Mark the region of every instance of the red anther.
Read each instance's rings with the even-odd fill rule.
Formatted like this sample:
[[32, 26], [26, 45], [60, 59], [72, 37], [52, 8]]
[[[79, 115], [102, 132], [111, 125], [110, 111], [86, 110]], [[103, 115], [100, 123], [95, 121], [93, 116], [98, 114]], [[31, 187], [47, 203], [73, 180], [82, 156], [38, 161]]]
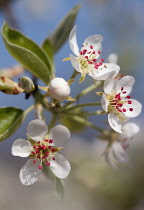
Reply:
[[33, 148], [36, 148], [36, 145], [34, 145]]
[[55, 160], [55, 157], [52, 157], [53, 160]]
[[44, 141], [47, 142], [49, 141], [45, 139]]
[[85, 56], [86, 59], [88, 59], [88, 56]]
[[37, 149], [35, 150], [36, 154], [39, 153], [39, 150]]
[[39, 144], [40, 142], [41, 141], [36, 142]]
[[90, 49], [93, 49], [93, 46], [90, 46]]
[[125, 94], [128, 92], [124, 91], [121, 93]]
[[38, 165], [38, 169], [42, 170], [40, 169], [42, 169], [42, 165]]
[[100, 65], [102, 65], [102, 62], [97, 63]]
[[50, 166], [50, 162], [46, 162], [46, 166]]
[[96, 69], [98, 69], [98, 67], [96, 66], [93, 67]]
[[121, 107], [124, 105], [120, 103], [119, 102], [118, 106]]
[[46, 150], [47, 148], [47, 147], [43, 145], [43, 150]]
[[37, 163], [36, 162], [36, 160], [33, 160], [33, 164]]
[[94, 52], [93, 50], [92, 54], [96, 54], [95, 50]]
[[132, 104], [132, 100], [131, 102], [129, 99], [128, 104]]
[[35, 155], [35, 152], [31, 152], [32, 155]]
[[51, 146], [48, 146], [48, 149], [51, 149]]
[[49, 143], [53, 143], [53, 140], [51, 139], [50, 138]]
[[83, 53], [84, 52], [80, 51], [80, 55], [83, 55]]
[[122, 92], [124, 89], [124, 87], [122, 87], [121, 90]]
[[96, 62], [96, 59], [91, 60], [94, 62]]
[[88, 61], [89, 64], [94, 64], [92, 62]]
[[118, 111], [121, 112], [123, 111], [119, 109]]
[[98, 51], [98, 55], [99, 54], [102, 52]]
[[124, 113], [125, 111], [126, 113], [126, 109], [122, 109]]
[[129, 108], [130, 111], [133, 111], [133, 108]]
[[116, 105], [118, 103], [112, 103], [112, 105]]
[[55, 152], [55, 148], [51, 148], [51, 151], [54, 152]]
[[127, 99], [130, 99], [132, 97], [130, 96], [126, 96]]
[[87, 50], [84, 49], [83, 52], [83, 56], [85, 54]]
[[92, 52], [90, 51], [88, 52], [86, 53], [89, 54]]
[[101, 59], [101, 62], [104, 62], [104, 59]]
[[40, 159], [40, 155], [38, 155], [37, 158]]

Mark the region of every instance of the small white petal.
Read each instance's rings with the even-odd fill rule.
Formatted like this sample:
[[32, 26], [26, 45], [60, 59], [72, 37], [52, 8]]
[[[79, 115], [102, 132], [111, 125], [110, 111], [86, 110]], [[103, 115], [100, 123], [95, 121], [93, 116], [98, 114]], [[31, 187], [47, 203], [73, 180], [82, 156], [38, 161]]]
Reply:
[[79, 54], [79, 48], [77, 43], [76, 32], [77, 26], [74, 26], [69, 36], [69, 44], [71, 49], [74, 54], [78, 56]]
[[80, 66], [75, 56], [74, 56], [70, 54], [71, 62], [71, 63], [77, 72], [82, 73], [81, 68], [80, 70]]
[[121, 91], [122, 86], [124, 88], [123, 91], [125, 92], [126, 90], [126, 93], [125, 94], [121, 94], [121, 96], [126, 96], [130, 94], [132, 90], [133, 85], [135, 82], [135, 81], [134, 77], [130, 76], [125, 76], [121, 78], [118, 82], [116, 86], [116, 93], [122, 92]]
[[[132, 103], [133, 104], [129, 104], [127, 103], [123, 104], [123, 107], [121, 108], [127, 109], [125, 110], [127, 111], [122, 113], [127, 117], [131, 118], [136, 117], [141, 113], [142, 108], [142, 104], [136, 100], [134, 99], [129, 99]], [[132, 111], [128, 110], [131, 108], [134, 110]]]
[[27, 131], [29, 136], [34, 140], [36, 141], [40, 141], [47, 135], [48, 129], [46, 123], [42, 120], [36, 119], [38, 120], [34, 120], [29, 123], [27, 127]]
[[104, 87], [102, 88], [104, 88], [104, 92], [107, 94], [111, 94], [111, 92], [115, 87], [116, 82], [118, 82], [114, 79], [115, 73], [116, 72], [111, 72], [110, 74], [106, 79], [104, 83]]
[[108, 63], [113, 63], [117, 64], [118, 60], [118, 57], [116, 53], [113, 53], [109, 55], [107, 59], [108, 61]]
[[62, 179], [67, 177], [69, 173], [71, 168], [69, 163], [65, 158], [65, 157], [59, 154], [56, 154], [55, 156], [55, 160], [51, 160], [50, 162], [50, 166], [49, 166], [51, 170], [57, 177]]
[[104, 157], [105, 161], [109, 167], [114, 169], [118, 167], [116, 165], [114, 162], [113, 158], [111, 154], [111, 150], [109, 150], [109, 151], [104, 153]]
[[24, 139], [18, 139], [13, 143], [12, 148], [12, 153], [14, 156], [27, 157], [29, 156], [33, 148], [32, 147], [30, 142]]
[[54, 127], [53, 127], [50, 132], [49, 135], [49, 139], [52, 139], [54, 141], [54, 145], [57, 147], [62, 147], [70, 138], [70, 134], [69, 130], [64, 126], [62, 125], [58, 125]]
[[[96, 58], [100, 57], [99, 56], [99, 54], [97, 52], [100, 51], [101, 53], [102, 48], [102, 44], [100, 43], [104, 40], [103, 39], [102, 35], [98, 34], [96, 35], [90, 36], [86, 38], [83, 44], [84, 47], [80, 50], [86, 49], [89, 53], [89, 51], [96, 51], [97, 57]], [[92, 50], [90, 47], [91, 45], [93, 48]]]
[[108, 114], [108, 120], [109, 124], [113, 130], [114, 130], [119, 133], [122, 133], [121, 128], [121, 123], [117, 115], [116, 115], [112, 112]]
[[[110, 72], [115, 72], [114, 77], [117, 75], [120, 69], [120, 68], [117, 64], [109, 63], [103, 63], [103, 65], [102, 65], [96, 69], [91, 72], [90, 76], [94, 78], [92, 79], [101, 80], [106, 80], [106, 78], [112, 73]], [[105, 67], [106, 65], [106, 69]]]
[[109, 101], [107, 99], [105, 94], [103, 94], [101, 101], [102, 108], [107, 112], [108, 110]]
[[138, 132], [139, 134], [140, 128], [137, 124], [130, 122], [131, 123], [127, 123], [122, 126], [122, 128], [123, 134], [121, 134], [122, 138], [126, 138], [127, 139], [128, 138], [129, 139], [133, 137], [134, 137], [134, 134], [135, 136]]
[[34, 184], [38, 179], [40, 175], [42, 170], [40, 169], [38, 169], [38, 165], [40, 165], [40, 161], [38, 160], [36, 160], [36, 163], [33, 163], [33, 160], [28, 160], [26, 164], [24, 165], [20, 171], [19, 178], [20, 176], [20, 180], [23, 185], [28, 185], [26, 186]]

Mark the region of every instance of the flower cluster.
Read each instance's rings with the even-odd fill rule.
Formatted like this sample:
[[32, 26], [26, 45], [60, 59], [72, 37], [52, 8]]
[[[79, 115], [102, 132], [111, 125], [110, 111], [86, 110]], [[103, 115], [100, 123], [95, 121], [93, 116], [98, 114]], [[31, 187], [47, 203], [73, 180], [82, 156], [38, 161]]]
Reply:
[[[75, 25], [69, 36], [69, 45], [74, 55], [71, 54], [62, 61], [66, 61], [70, 60], [74, 70], [73, 76], [67, 81], [65, 79], [52, 75], [47, 87], [38, 87], [47, 92], [46, 94], [41, 96], [37, 108], [42, 107], [47, 109], [53, 113], [55, 120], [52, 127], [53, 127], [48, 134], [48, 128], [40, 114], [39, 119], [31, 121], [28, 125], [27, 130], [28, 142], [24, 139], [17, 139], [12, 146], [12, 154], [15, 156], [26, 157], [30, 158], [20, 171], [20, 179], [22, 184], [26, 185], [30, 185], [36, 182], [38, 179], [44, 166], [48, 166], [55, 176], [61, 179], [67, 177], [70, 171], [70, 164], [65, 158], [65, 157], [58, 153], [69, 139], [70, 135], [69, 129], [62, 125], [58, 125], [54, 127], [55, 122], [61, 118], [61, 116], [69, 116], [70, 121], [80, 122], [80, 123], [91, 127], [102, 133], [102, 137], [108, 141], [108, 146], [104, 153], [105, 160], [111, 167], [115, 168], [117, 162], [125, 162], [128, 160], [125, 151], [128, 147], [132, 137], [139, 132], [139, 127], [134, 123], [128, 123], [124, 124], [127, 119], [136, 117], [141, 113], [142, 107], [141, 103], [130, 97], [135, 80], [133, 76], [124, 76], [119, 73], [120, 67], [117, 63], [118, 57], [114, 53], [109, 56], [106, 63], [101, 56], [103, 38], [100, 34], [87, 37], [84, 41], [80, 49], [78, 47], [76, 35], [76, 27]], [[112, 130], [108, 131], [109, 137], [103, 134], [104, 133], [103, 129], [99, 128], [88, 121], [84, 115], [81, 108], [87, 105], [102, 105], [103, 110], [99, 112], [95, 112], [96, 115], [103, 113], [108, 114], [108, 122]], [[87, 74], [92, 78], [93, 85], [77, 95], [75, 98], [70, 97], [71, 90], [70, 85], [75, 81], [75, 77], [80, 74], [80, 83], [84, 81]], [[82, 104], [78, 104], [79, 97], [87, 93], [98, 86], [100, 83], [99, 87], [103, 85], [103, 92], [96, 93], [102, 97], [100, 103]], [[34, 88], [34, 84], [26, 78], [22, 78], [20, 81], [21, 86], [28, 93]], [[46, 97], [50, 97], [50, 101], [42, 99]], [[67, 104], [63, 103], [64, 100], [70, 100]], [[73, 106], [73, 104], [77, 99], [77, 104]], [[41, 102], [42, 106], [38, 106]]]

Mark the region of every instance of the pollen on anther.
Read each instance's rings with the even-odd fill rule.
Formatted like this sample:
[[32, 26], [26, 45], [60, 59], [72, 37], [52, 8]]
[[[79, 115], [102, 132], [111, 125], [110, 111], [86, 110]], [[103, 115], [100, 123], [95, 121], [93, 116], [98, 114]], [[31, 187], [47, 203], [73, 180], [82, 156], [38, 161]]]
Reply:
[[130, 111], [133, 111], [133, 108], [129, 108]]
[[93, 46], [90, 46], [90, 49], [93, 49]]
[[55, 148], [51, 148], [51, 151], [54, 152], [55, 152]]
[[99, 54], [102, 52], [98, 51], [98, 55]]
[[36, 162], [36, 160], [33, 160], [34, 165]]
[[49, 143], [53, 143], [53, 140], [51, 139], [50, 138]]
[[46, 162], [46, 166], [50, 166], [50, 162]]
[[52, 157], [53, 160], [55, 160], [55, 157]]
[[132, 100], [131, 102], [129, 99], [128, 104], [132, 104]]

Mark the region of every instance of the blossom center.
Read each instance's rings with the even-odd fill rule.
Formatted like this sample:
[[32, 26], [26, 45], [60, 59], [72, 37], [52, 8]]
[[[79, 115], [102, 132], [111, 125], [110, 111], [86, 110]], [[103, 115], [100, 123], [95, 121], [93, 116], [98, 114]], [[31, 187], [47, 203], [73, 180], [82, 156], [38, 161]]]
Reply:
[[120, 112], [122, 112], [123, 113], [128, 111], [128, 110], [132, 112], [133, 110], [133, 108], [131, 107], [126, 109], [124, 106], [124, 104], [132, 104], [132, 101], [130, 100], [131, 98], [131, 96], [126, 96], [124, 95], [128, 92], [124, 90], [124, 86], [123, 88], [122, 86], [120, 92], [116, 94], [117, 93], [112, 93], [111, 95], [107, 95], [107, 99], [109, 100], [109, 109], [110, 113], [112, 111], [116, 114]]
[[[77, 59], [78, 59], [79, 64], [80, 63], [82, 71], [84, 72], [82, 73], [88, 73], [89, 70], [88, 69], [89, 67], [93, 67], [94, 69], [98, 69], [99, 67], [103, 65], [104, 59], [99, 59], [101, 60], [97, 61], [97, 57], [102, 53], [100, 51], [96, 52], [94, 49], [94, 46], [91, 45], [87, 46], [88, 44], [87, 42], [86, 45], [82, 45], [82, 46], [81, 50], [79, 54], [80, 54]], [[106, 64], [104, 67], [107, 68]]]
[[[57, 152], [61, 149], [59, 148], [54, 147], [53, 142], [53, 140], [52, 139], [48, 140], [44, 139], [46, 140], [35, 142], [37, 143], [33, 145], [33, 149], [30, 155], [30, 156], [36, 158], [33, 161], [34, 165], [36, 163], [36, 159], [39, 159], [41, 163], [41, 164], [43, 163], [48, 166], [50, 166], [50, 162], [48, 161], [52, 160], [50, 159], [55, 160], [54, 156], [56, 152]], [[39, 165], [38, 168], [38, 169], [42, 169], [42, 165]]]

